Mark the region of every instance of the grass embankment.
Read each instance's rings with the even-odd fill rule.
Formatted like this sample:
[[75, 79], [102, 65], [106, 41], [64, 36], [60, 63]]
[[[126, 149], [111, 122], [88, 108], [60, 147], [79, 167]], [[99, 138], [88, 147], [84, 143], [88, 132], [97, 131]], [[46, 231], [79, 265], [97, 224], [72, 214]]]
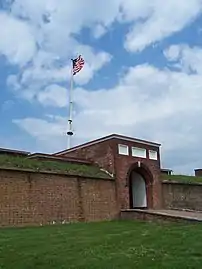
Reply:
[[174, 182], [187, 183], [201, 183], [202, 185], [202, 177], [191, 176], [183, 175], [162, 175], [161, 178], [163, 180]]
[[72, 175], [76, 175], [89, 177], [102, 178], [109, 178], [109, 175], [102, 171], [97, 167], [92, 165], [78, 164], [68, 162], [50, 161], [41, 161], [32, 159], [28, 159], [24, 157], [17, 157], [4, 155], [0, 155], [0, 167], [3, 168], [9, 168], [28, 169], [39, 172], [41, 171], [45, 172], [46, 171], [61, 172], [66, 173]]
[[74, 269], [139, 269], [147, 268], [164, 269], [187, 269], [192, 268], [197, 269], [201, 269], [202, 261], [201, 243], [202, 241], [202, 224], [193, 225], [171, 224], [165, 225], [127, 221], [119, 221], [121, 222], [92, 223], [86, 224], [82, 223], [69, 225], [34, 228], [16, 229], [2, 229], [0, 235], [0, 268], [5, 269], [9, 269], [13, 268], [18, 269]]

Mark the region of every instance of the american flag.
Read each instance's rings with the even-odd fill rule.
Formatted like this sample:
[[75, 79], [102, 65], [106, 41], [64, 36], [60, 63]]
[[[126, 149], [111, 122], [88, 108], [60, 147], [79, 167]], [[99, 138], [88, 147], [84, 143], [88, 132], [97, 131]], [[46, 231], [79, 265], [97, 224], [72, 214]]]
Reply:
[[80, 54], [76, 59], [72, 59], [73, 69], [73, 75], [74, 75], [80, 71], [81, 71], [81, 70], [83, 67], [85, 62], [83, 58], [82, 58]]

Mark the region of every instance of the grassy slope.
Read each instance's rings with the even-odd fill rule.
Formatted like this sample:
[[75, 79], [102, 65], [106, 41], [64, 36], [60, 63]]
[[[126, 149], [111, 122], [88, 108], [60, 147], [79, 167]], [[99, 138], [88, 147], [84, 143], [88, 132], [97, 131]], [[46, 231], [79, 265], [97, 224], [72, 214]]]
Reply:
[[74, 268], [79, 269], [141, 269], [145, 268], [166, 269], [180, 268], [185, 269], [201, 269], [202, 259], [201, 245], [202, 237], [202, 224], [193, 225], [171, 224], [165, 225], [127, 221], [128, 222], [93, 223], [85, 224], [83, 223], [60, 226], [18, 229], [2, 229], [0, 235], [0, 268], [5, 269], [9, 269], [13, 268], [18, 269], [70, 269]]
[[202, 183], [202, 177], [189, 176], [183, 175], [173, 175], [169, 176], [167, 175], [163, 175], [161, 176], [162, 180], [164, 180], [173, 181], [187, 183]]
[[41, 161], [28, 159], [21, 157], [13, 157], [4, 155], [0, 155], [0, 167], [17, 168], [31, 169], [35, 171], [48, 171], [61, 172], [65, 172], [69, 174], [74, 175], [88, 176], [102, 178], [109, 178], [109, 175], [108, 175], [102, 171], [97, 167], [92, 165], [85, 165], [81, 164], [67, 163], [55, 161]]

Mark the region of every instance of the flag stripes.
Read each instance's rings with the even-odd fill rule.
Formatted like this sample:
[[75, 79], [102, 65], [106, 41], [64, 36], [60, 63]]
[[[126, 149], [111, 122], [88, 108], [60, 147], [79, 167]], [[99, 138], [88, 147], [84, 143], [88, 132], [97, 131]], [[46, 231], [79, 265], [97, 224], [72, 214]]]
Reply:
[[79, 55], [76, 59], [72, 59], [73, 69], [73, 75], [74, 75], [79, 72], [80, 72], [83, 67], [85, 63], [84, 59], [80, 56], [82, 55]]

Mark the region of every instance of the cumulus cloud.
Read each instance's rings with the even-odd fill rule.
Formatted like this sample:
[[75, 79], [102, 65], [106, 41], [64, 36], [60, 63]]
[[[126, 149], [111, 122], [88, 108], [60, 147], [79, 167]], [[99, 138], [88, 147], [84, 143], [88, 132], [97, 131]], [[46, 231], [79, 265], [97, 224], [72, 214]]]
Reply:
[[[95, 38], [98, 38], [108, 31], [114, 22], [121, 24], [129, 23], [130, 27], [125, 38], [125, 48], [131, 52], [140, 51], [154, 42], [158, 41], [180, 30], [197, 17], [201, 13], [202, 0], [195, 0], [186, 2], [170, 0], [165, 3], [159, 0], [147, 1], [134, 1], [112, 0], [108, 3], [107, 8], [104, 2], [92, 0], [83, 2], [82, 0], [70, 2], [63, 0], [59, 3], [55, 0], [38, 0], [34, 1], [22, 0], [13, 0], [9, 8], [10, 13], [0, 13], [0, 19], [1, 25], [7, 25], [0, 33], [1, 41], [0, 52], [8, 58], [9, 62], [21, 66], [29, 63], [24, 69], [20, 69], [18, 74], [16, 74], [15, 81], [8, 78], [8, 85], [15, 89], [20, 88], [20, 96], [32, 98], [33, 94], [23, 91], [39, 91], [51, 84], [60, 83], [68, 80], [70, 73], [70, 59], [81, 53], [86, 60], [86, 64], [83, 70], [76, 78], [76, 83], [83, 85], [87, 83], [93, 78], [94, 74], [98, 71], [111, 60], [112, 56], [103, 51], [96, 51], [88, 45], [79, 43], [76, 37], [80, 32], [85, 27], [91, 30]], [[99, 13], [94, 11], [99, 9]], [[16, 42], [16, 33], [18, 37]]]
[[67, 89], [63, 87], [56, 85], [53, 84], [45, 88], [44, 91], [42, 91], [37, 94], [37, 98], [40, 103], [46, 106], [50, 106], [63, 107], [67, 106], [68, 97], [67, 94]]
[[[54, 81], [59, 82], [67, 81], [70, 77], [71, 73], [71, 61], [69, 64], [61, 66], [61, 62], [60, 57], [50, 53], [39, 51], [36, 57], [33, 61], [33, 65], [25, 70], [22, 74], [20, 83], [23, 85], [29, 84], [31, 82], [33, 83], [38, 82], [42, 83], [44, 82], [49, 83]], [[79, 84], [84, 84], [88, 82], [93, 77], [94, 73], [100, 69], [112, 59], [109, 53], [103, 52], [97, 52], [90, 47], [86, 45], [81, 45], [75, 42], [74, 46], [75, 46], [73, 51], [75, 56], [77, 51], [82, 51], [82, 56], [85, 60], [85, 65], [81, 73], [78, 73], [76, 77], [75, 76], [75, 81]]]
[[[43, 119], [33, 118], [29, 117], [22, 120], [19, 119], [13, 120], [13, 124], [14, 123], [24, 130], [34, 138], [36, 139], [37, 145], [39, 145], [40, 152], [43, 151], [52, 153], [51, 152], [55, 151], [64, 147], [64, 145], [67, 145], [66, 131], [67, 121], [66, 119], [58, 116], [54, 116], [48, 115]], [[51, 147], [50, 145], [50, 141], [52, 145]]]
[[[63, 128], [64, 123], [64, 119], [60, 117], [48, 117], [48, 121], [41, 119], [29, 118], [22, 120], [24, 121], [15, 120], [13, 121], [17, 124], [21, 127], [22, 127], [33, 136], [43, 140], [48, 136], [55, 137], [53, 136], [61, 135], [65, 130], [64, 126]], [[37, 127], [37, 128], [34, 127], [38, 126]]]
[[164, 53], [166, 57], [171, 63], [172, 64], [177, 67], [181, 70], [188, 73], [193, 73], [202, 74], [202, 51], [201, 47], [192, 47], [192, 48], [185, 44], [179, 44], [177, 45], [173, 45], [164, 51]]
[[172, 45], [164, 51], [164, 54], [167, 59], [167, 60], [172, 61], [178, 61], [180, 57], [181, 50], [181, 46], [179, 45]]
[[[24, 22], [9, 15], [5, 13], [0, 13], [0, 25], [5, 27], [1, 27], [0, 36], [0, 54], [4, 55], [8, 60], [11, 64], [22, 66], [24, 65], [32, 59], [34, 55], [36, 50], [36, 46], [34, 37], [32, 31], [32, 30], [28, 23], [24, 23]], [[17, 33], [17, 38], [16, 36]]]
[[92, 31], [94, 38], [99, 38], [103, 36], [107, 31], [106, 27], [102, 26], [104, 25], [99, 24], [97, 25], [96, 25], [94, 29]]
[[[122, 24], [126, 23], [130, 23], [130, 29], [125, 39], [125, 48], [130, 51], [136, 51], [141, 50], [153, 43], [171, 35], [176, 32], [182, 29], [196, 18], [201, 13], [202, 5], [202, 0], [185, 1], [181, 0], [177, 1], [171, 0], [164, 2], [157, 0], [148, 1], [144, 0], [139, 0], [135, 1], [111, 0], [106, 7], [105, 3], [97, 0], [82, 1], [82, 0], [70, 2], [63, 0], [59, 3], [55, 0], [38, 0], [34, 1], [22, 0], [14, 0], [10, 7], [11, 13], [8, 20], [5, 16], [2, 18], [4, 25], [10, 25], [12, 33], [20, 32], [19, 27], [23, 33], [19, 37], [19, 41], [24, 40], [23, 45], [24, 49], [31, 50], [31, 44], [34, 40], [28, 36], [31, 26], [31, 33], [34, 35], [35, 41], [40, 47], [51, 53], [64, 58], [74, 54], [74, 44], [75, 40], [72, 35], [77, 34], [85, 27], [92, 30], [94, 37], [98, 38], [108, 31], [113, 23], [117, 22]], [[6, 36], [7, 41], [10, 45], [14, 43]], [[24, 19], [23, 22], [16, 18]], [[94, 11], [99, 9], [99, 13]], [[15, 22], [18, 22], [14, 28]]]
[[[7, 83], [11, 88], [15, 90], [18, 95], [28, 100], [32, 101], [36, 94], [43, 94], [43, 89], [53, 84], [60, 83], [65, 83], [69, 88], [69, 82], [71, 74], [71, 65], [69, 64], [61, 66], [60, 59], [53, 54], [42, 51], [39, 51], [36, 55], [32, 65], [21, 72], [21, 74], [15, 75], [10, 75], [7, 79]], [[105, 52], [98, 52], [94, 51], [91, 47], [77, 44], [75, 47], [75, 52], [77, 47], [77, 51], [82, 51], [82, 55], [86, 62], [82, 72], [78, 73], [74, 80], [78, 85], [83, 85], [89, 82], [93, 78], [94, 74], [98, 71], [111, 60], [111, 55]], [[39, 102], [42, 99], [38, 99]]]
[[[85, 44], [79, 43], [74, 35], [79, 33], [83, 27], [91, 27], [93, 31], [97, 26], [96, 35], [102, 35], [99, 24], [105, 29], [113, 21], [118, 8], [115, 0], [109, 6], [109, 12], [101, 5], [98, 13], [91, 12], [93, 6], [95, 9], [99, 2], [90, 1], [84, 4], [82, 1], [70, 3], [66, 1], [61, 1], [60, 6], [56, 0], [43, 0], [31, 2], [26, 0], [14, 0], [9, 8], [10, 12], [0, 14], [0, 19], [1, 25], [6, 25], [5, 30], [2, 29], [0, 36], [3, 41], [0, 45], [0, 53], [4, 54], [11, 64], [15, 64], [19, 66], [19, 72], [11, 75], [7, 78], [8, 85], [11, 89], [15, 90], [15, 94], [30, 101], [41, 91], [45, 88], [53, 84], [59, 84], [63, 82], [67, 84], [70, 77], [71, 67], [71, 63], [70, 59], [82, 54], [86, 63], [81, 73], [76, 76], [75, 82], [81, 85], [88, 83], [93, 78], [94, 74], [110, 61], [112, 57], [109, 53], [97, 50]], [[21, 68], [24, 64], [27, 67]], [[18, 38], [16, 43], [16, 33]], [[86, 12], [83, 12], [85, 6]]]
[[185, 1], [181, 0], [175, 1], [176, 0], [171, 0], [164, 2], [160, 0], [154, 0], [152, 1], [133, 1], [134, 3], [133, 5], [132, 1], [125, 1], [126, 11], [128, 14], [128, 20], [132, 20], [136, 22], [126, 36], [125, 47], [128, 50], [134, 52], [143, 50], [144, 48], [153, 43], [161, 40], [183, 29], [186, 25], [190, 23], [201, 13], [202, 9], [202, 0]]

